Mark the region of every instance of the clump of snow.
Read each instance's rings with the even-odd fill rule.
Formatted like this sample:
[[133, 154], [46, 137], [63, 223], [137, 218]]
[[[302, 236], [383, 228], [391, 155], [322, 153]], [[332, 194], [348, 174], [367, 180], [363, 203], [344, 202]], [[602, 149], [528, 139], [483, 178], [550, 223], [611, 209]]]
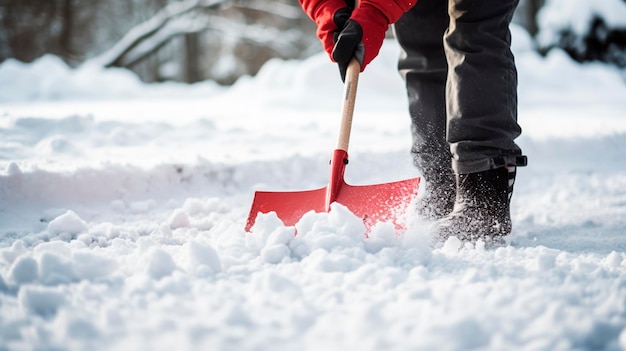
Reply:
[[72, 255], [72, 261], [75, 273], [80, 280], [96, 281], [107, 278], [119, 268], [118, 263], [113, 259], [109, 257], [96, 253], [87, 250], [83, 251], [76, 250]]
[[25, 254], [27, 251], [22, 240], [16, 240], [12, 242], [11, 247], [5, 249], [0, 251], [0, 258], [7, 264], [12, 264], [16, 259]]
[[463, 247], [463, 242], [453, 235], [452, 237], [448, 238], [445, 242], [442, 249], [443, 252], [449, 255], [453, 255], [457, 254], [459, 250]]
[[38, 277], [38, 264], [36, 260], [31, 257], [27, 256], [21, 256], [16, 260], [15, 260], [8, 273], [8, 277], [9, 281], [18, 285], [28, 283], [35, 282]]
[[168, 276], [174, 272], [177, 267], [171, 255], [161, 249], [156, 248], [153, 249], [146, 255], [147, 265], [146, 271], [149, 276], [155, 279], [160, 279], [164, 277]]
[[80, 218], [74, 211], [68, 210], [66, 213], [57, 217], [48, 223], [48, 232], [51, 236], [76, 235], [88, 230], [88, 227], [85, 221]]
[[222, 270], [220, 258], [216, 250], [210, 245], [204, 244], [194, 240], [188, 241], [188, 254], [190, 262], [190, 266], [192, 270], [203, 269], [209, 269], [213, 273], [218, 273]]
[[57, 287], [33, 286], [28, 286], [20, 290], [18, 297], [19, 303], [22, 308], [28, 312], [46, 318], [52, 318], [61, 307], [67, 303], [65, 296], [61, 288]]
[[186, 227], [190, 225], [190, 220], [188, 214], [184, 211], [180, 209], [176, 209], [178, 210], [174, 211], [168, 220], [169, 227], [172, 229], [178, 229], [176, 228]]
[[40, 278], [44, 285], [62, 285], [71, 283], [78, 280], [74, 267], [71, 261], [67, 256], [63, 256], [50, 252], [43, 252], [39, 258], [39, 269], [41, 277]]

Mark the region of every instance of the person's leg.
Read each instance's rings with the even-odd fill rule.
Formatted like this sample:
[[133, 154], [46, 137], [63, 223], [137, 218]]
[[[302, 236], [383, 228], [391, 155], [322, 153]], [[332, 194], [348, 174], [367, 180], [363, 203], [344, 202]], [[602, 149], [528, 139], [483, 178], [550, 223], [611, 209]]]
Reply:
[[394, 25], [394, 31], [401, 48], [401, 55], [398, 65], [399, 70], [406, 83], [412, 127], [413, 144], [412, 149], [415, 164], [425, 181], [425, 190], [420, 192], [419, 214], [430, 219], [438, 219], [451, 212], [454, 201], [454, 176], [451, 164], [452, 158], [446, 138], [446, 109], [445, 90], [447, 74], [447, 63], [443, 46], [443, 36], [449, 24], [447, 0], [425, 0], [419, 2], [398, 21]]
[[453, 168], [460, 174], [474, 173], [518, 163], [517, 156], [521, 155], [521, 151], [514, 141], [522, 132], [517, 122], [517, 73], [513, 55], [510, 49], [511, 39], [509, 25], [519, 0], [450, 0], [449, 16], [451, 20], [450, 27], [445, 36], [445, 50], [448, 63], [447, 103], [448, 123], [447, 138], [453, 154]]
[[445, 36], [445, 51], [448, 62], [447, 101], [448, 124], [447, 137], [453, 157], [453, 168], [456, 174], [456, 200], [452, 213], [440, 222], [439, 236], [444, 240], [453, 235], [468, 242], [483, 239], [502, 243], [502, 237], [511, 232], [510, 201], [516, 166], [526, 165], [526, 158], [513, 140], [522, 133], [517, 121], [517, 74], [513, 55], [510, 49], [511, 39], [509, 25], [518, 0], [450, 0], [449, 12], [450, 26]]

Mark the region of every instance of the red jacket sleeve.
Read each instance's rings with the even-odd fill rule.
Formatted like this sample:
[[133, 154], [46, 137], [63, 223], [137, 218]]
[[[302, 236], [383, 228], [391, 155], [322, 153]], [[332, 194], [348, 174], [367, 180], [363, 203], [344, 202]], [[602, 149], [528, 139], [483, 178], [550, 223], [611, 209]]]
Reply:
[[376, 9], [382, 13], [386, 18], [389, 24], [395, 23], [403, 14], [411, 9], [417, 2], [417, 0], [361, 0], [359, 7], [372, 7]]
[[319, 25], [321, 21], [322, 22], [332, 21], [332, 18], [338, 9], [347, 7], [347, 6], [344, 0], [299, 0], [300, 5], [306, 14], [315, 22]]
[[325, 51], [330, 55], [331, 55], [334, 45], [333, 33], [338, 30], [337, 26], [334, 20], [335, 13], [340, 9], [348, 7], [344, 0], [298, 0], [305, 13], [317, 24], [317, 36], [322, 43]]

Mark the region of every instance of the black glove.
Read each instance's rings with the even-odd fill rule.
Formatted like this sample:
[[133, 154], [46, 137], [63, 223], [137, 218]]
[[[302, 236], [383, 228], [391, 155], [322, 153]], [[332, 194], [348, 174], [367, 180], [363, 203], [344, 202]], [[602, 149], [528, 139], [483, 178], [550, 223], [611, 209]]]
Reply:
[[342, 31], [350, 17], [352, 12], [352, 8], [344, 8], [337, 10], [333, 16], [333, 21], [337, 27], [338, 29], [333, 34], [333, 38], [334, 42], [336, 42], [338, 38], [340, 32]]
[[343, 27], [343, 29], [337, 36], [332, 54], [332, 58], [337, 62], [339, 69], [342, 81], [345, 81], [348, 64], [353, 57], [357, 59], [361, 67], [363, 67], [365, 49], [362, 43], [363, 34], [363, 30], [360, 24], [352, 19], [348, 19]]

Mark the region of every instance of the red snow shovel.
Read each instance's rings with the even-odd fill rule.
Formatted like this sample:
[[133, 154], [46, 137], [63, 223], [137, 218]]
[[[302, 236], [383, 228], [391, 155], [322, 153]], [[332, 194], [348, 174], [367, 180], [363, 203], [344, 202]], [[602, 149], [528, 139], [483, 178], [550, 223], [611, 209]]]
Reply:
[[420, 179], [416, 178], [393, 182], [373, 185], [359, 185], [355, 186], [345, 183], [344, 178], [345, 169], [348, 162], [348, 147], [360, 68], [358, 61], [354, 58], [350, 63], [347, 70], [344, 88], [344, 99], [342, 109], [342, 115], [337, 148], [332, 154], [330, 165], [330, 179], [328, 185], [320, 189], [289, 192], [256, 191], [245, 229], [248, 233], [254, 224], [258, 213], [264, 213], [275, 212], [286, 226], [294, 226], [304, 214], [310, 211], [321, 212], [328, 212], [332, 203], [336, 202], [345, 206], [354, 214], [362, 219], [367, 229], [379, 222], [392, 222], [399, 231], [404, 228], [400, 218], [406, 211], [412, 200], [417, 194]]

